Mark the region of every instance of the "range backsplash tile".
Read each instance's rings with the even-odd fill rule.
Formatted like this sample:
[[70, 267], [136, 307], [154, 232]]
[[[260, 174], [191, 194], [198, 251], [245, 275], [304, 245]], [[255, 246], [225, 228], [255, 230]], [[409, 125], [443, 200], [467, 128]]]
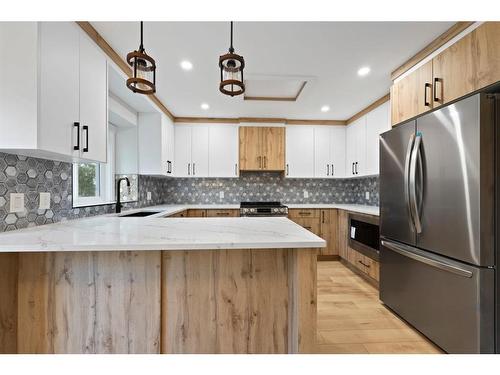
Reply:
[[[25, 228], [30, 226], [41, 225], [70, 219], [74, 219], [115, 212], [115, 204], [75, 208], [72, 207], [72, 164], [63, 162], [35, 158], [18, 155], [0, 153], [0, 232], [10, 230]], [[164, 203], [165, 196], [162, 192], [165, 187], [165, 179], [139, 175], [139, 182], [135, 183], [136, 178], [131, 176], [133, 184], [132, 194], [139, 197], [139, 201], [124, 203], [124, 208], [133, 208]], [[9, 213], [10, 201], [10, 193], [25, 193], [25, 211], [18, 213]], [[51, 204], [49, 210], [39, 210], [39, 192], [51, 192]], [[152, 191], [152, 200], [147, 202], [147, 191]]]
[[[245, 172], [238, 178], [229, 179], [225, 178], [185, 178], [167, 179], [167, 184], [165, 202], [170, 203], [210, 204], [223, 203], [234, 204], [243, 201], [279, 201], [290, 204], [295, 203], [339, 203], [377, 205], [379, 201], [378, 188], [378, 177], [370, 177], [351, 179], [295, 179], [285, 178], [281, 173]], [[364, 198], [367, 191], [370, 195], [369, 199]], [[220, 198], [221, 191], [225, 197]], [[307, 199], [303, 192], [307, 192]]]
[[[176, 178], [139, 175], [137, 181], [133, 179], [132, 198], [138, 197], [138, 201], [124, 203], [124, 208], [135, 208], [168, 203], [193, 204], [216, 204], [221, 203], [236, 204], [242, 201], [258, 201], [275, 200], [287, 203], [352, 203], [372, 205], [378, 205], [379, 200], [378, 189], [378, 177], [372, 177], [352, 179], [287, 179], [278, 173], [244, 173], [238, 178], [231, 179], [219, 178]], [[0, 152], [0, 232], [67, 220], [115, 212], [115, 204], [75, 208], [72, 207], [72, 164], [68, 163], [3, 153]], [[9, 213], [10, 193], [25, 193], [25, 211], [20, 213]], [[51, 208], [47, 210], [38, 210], [40, 192], [51, 192]], [[365, 200], [365, 192], [370, 192], [370, 198]], [[147, 201], [147, 192], [151, 192], [151, 200]], [[224, 198], [220, 198], [220, 191], [224, 191]], [[306, 190], [309, 198], [303, 197]]]

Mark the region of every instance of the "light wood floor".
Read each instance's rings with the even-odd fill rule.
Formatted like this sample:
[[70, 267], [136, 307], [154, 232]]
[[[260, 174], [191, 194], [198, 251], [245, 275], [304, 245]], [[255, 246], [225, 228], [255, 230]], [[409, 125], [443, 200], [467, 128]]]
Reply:
[[442, 353], [439, 349], [382, 305], [378, 298], [378, 290], [336, 260], [335, 262], [318, 262], [318, 353], [355, 353], [359, 354], [374, 353]]

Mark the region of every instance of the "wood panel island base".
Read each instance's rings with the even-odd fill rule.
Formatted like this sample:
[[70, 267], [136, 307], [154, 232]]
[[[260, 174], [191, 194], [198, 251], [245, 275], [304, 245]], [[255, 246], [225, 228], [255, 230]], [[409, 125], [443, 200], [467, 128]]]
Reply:
[[309, 248], [297, 249], [242, 249], [143, 251], [80, 251], [0, 253], [0, 353], [306, 353], [315, 351], [316, 331], [316, 260], [317, 250]]

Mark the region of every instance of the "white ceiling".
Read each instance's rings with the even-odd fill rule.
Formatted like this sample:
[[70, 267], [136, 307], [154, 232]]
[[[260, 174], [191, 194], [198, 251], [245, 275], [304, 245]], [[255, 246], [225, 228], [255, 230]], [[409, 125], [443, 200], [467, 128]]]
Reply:
[[[145, 22], [144, 27], [144, 43], [146, 50], [157, 61], [157, 96], [175, 116], [226, 117], [275, 117], [295, 119], [346, 119], [387, 93], [390, 86], [390, 73], [439, 35], [452, 26], [453, 22], [237, 22], [234, 26], [234, 45], [236, 52], [244, 56], [246, 65], [244, 76], [305, 76], [309, 80], [297, 102], [254, 101], [243, 101], [243, 96], [231, 98], [220, 93], [218, 89], [220, 74], [217, 57], [227, 51], [229, 44], [229, 22]], [[124, 59], [129, 51], [137, 49], [139, 44], [139, 22], [92, 22], [93, 26]], [[192, 71], [183, 71], [179, 65], [182, 60], [190, 60], [193, 64]], [[371, 66], [371, 73], [365, 77], [358, 77], [357, 70], [364, 66]], [[330, 111], [326, 113], [320, 111], [322, 105], [329, 105]], [[201, 103], [208, 103], [211, 109], [205, 110], [200, 108]]]

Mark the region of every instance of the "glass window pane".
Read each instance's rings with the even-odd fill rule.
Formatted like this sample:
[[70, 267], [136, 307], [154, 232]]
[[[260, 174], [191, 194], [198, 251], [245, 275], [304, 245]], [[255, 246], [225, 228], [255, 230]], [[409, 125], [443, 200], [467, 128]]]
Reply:
[[82, 163], [78, 165], [78, 197], [94, 197], [99, 196], [99, 165], [96, 163]]

